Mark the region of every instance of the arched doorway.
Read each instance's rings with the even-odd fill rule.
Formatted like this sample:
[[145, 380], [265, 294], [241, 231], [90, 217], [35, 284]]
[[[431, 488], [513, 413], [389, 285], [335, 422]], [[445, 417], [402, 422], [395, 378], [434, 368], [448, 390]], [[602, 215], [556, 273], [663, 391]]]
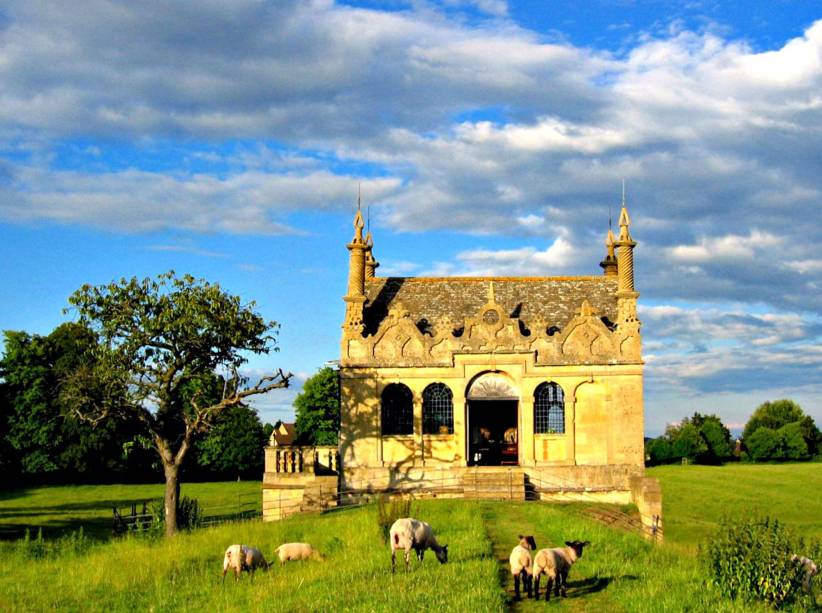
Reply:
[[509, 379], [502, 372], [487, 372], [478, 376], [470, 383], [466, 394], [467, 404], [467, 464], [471, 466], [476, 465], [493, 466], [518, 464], [518, 442], [519, 438], [518, 423], [518, 401], [519, 395]]

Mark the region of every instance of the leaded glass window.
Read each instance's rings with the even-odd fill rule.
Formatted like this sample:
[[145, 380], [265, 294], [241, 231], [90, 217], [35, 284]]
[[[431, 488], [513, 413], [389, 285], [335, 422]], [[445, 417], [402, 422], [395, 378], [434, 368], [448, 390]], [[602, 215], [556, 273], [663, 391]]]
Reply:
[[426, 387], [423, 393], [423, 433], [428, 434], [453, 434], [453, 406], [451, 390], [444, 383], [433, 383]]
[[413, 398], [410, 389], [403, 384], [392, 383], [386, 386], [382, 394], [381, 407], [382, 435], [392, 435], [413, 434]]
[[562, 389], [557, 383], [542, 383], [536, 390], [534, 396], [534, 433], [550, 433], [561, 434], [565, 432], [564, 402], [564, 394]]

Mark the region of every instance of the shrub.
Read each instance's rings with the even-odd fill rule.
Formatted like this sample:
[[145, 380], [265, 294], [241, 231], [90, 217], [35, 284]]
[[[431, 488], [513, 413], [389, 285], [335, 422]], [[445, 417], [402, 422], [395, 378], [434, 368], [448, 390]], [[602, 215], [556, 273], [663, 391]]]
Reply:
[[410, 497], [401, 496], [379, 495], [377, 502], [377, 522], [384, 542], [387, 544], [391, 525], [398, 519], [405, 517], [410, 517], [412, 501]]
[[[178, 528], [185, 529], [193, 529], [202, 525], [203, 515], [202, 509], [197, 500], [184, 496], [178, 501], [177, 518]], [[156, 530], [162, 530], [165, 522], [164, 501], [161, 499], [151, 504], [152, 524], [152, 528]]]
[[804, 541], [794, 538], [778, 520], [767, 518], [747, 519], [736, 524], [726, 519], [721, 522], [718, 532], [702, 549], [701, 556], [709, 571], [709, 583], [716, 587], [723, 595], [735, 599], [762, 601], [777, 608], [792, 601], [801, 594], [802, 569], [789, 560], [793, 553], [804, 549]]

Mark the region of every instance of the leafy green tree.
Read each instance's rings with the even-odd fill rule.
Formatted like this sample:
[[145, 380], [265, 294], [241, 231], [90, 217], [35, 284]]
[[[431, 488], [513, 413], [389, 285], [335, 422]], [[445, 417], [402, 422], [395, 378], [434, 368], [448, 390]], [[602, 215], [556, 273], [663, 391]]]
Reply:
[[707, 463], [717, 463], [731, 456], [732, 451], [730, 439], [730, 432], [722, 423], [716, 415], [707, 416], [699, 427], [699, 432], [707, 447], [707, 451], [700, 460]]
[[743, 431], [743, 440], [750, 453], [751, 440], [756, 431], [762, 427], [766, 427], [776, 431], [791, 423], [798, 423], [807, 449], [807, 457], [818, 452], [821, 435], [819, 430], [811, 417], [805, 414], [801, 407], [794, 401], [787, 399], [780, 399], [772, 402], [768, 401], [760, 405], [750, 417]]
[[227, 409], [219, 416], [206, 436], [196, 443], [196, 452], [199, 466], [213, 473], [224, 475], [240, 476], [256, 475], [258, 479], [263, 470], [264, 450], [266, 439], [263, 427], [255, 410], [245, 405], [238, 405]]
[[[144, 425], [161, 460], [166, 482], [164, 504], [166, 535], [176, 534], [180, 471], [197, 437], [209, 430], [223, 411], [241, 404], [245, 398], [287, 386], [291, 376], [281, 370], [249, 387], [237, 371], [246, 362], [248, 353], [266, 354], [275, 342], [276, 323], [266, 321], [254, 311], [254, 303], [243, 305], [240, 298], [224, 292], [218, 285], [187, 275], [178, 278], [172, 270], [155, 278], [120, 280], [106, 285], [81, 287], [69, 299], [83, 323], [94, 332], [98, 341], [97, 360], [90, 368], [77, 370], [68, 381], [65, 397], [79, 415], [95, 424], [117, 417]], [[225, 375], [224, 384], [215, 403], [212, 396], [215, 371]]]
[[646, 446], [646, 452], [649, 458], [649, 464], [654, 465], [663, 464], [670, 461], [674, 458], [671, 442], [664, 436], [649, 440]]
[[311, 445], [336, 445], [339, 439], [340, 419], [339, 376], [338, 372], [329, 367], [324, 367], [304, 383], [302, 392], [297, 396], [294, 402], [296, 417], [295, 426], [297, 443]]
[[797, 421], [782, 426], [777, 432], [781, 438], [784, 458], [790, 460], [801, 460], [808, 459], [809, 455], [809, 451], [807, 443], [804, 436], [801, 422]]
[[685, 422], [676, 431], [676, 435], [672, 442], [672, 449], [675, 457], [686, 457], [693, 460], [704, 454], [708, 451], [708, 447], [701, 436], [698, 428], [692, 424]]
[[112, 422], [96, 430], [78, 420], [69, 407], [62, 402], [60, 392], [64, 382], [75, 370], [87, 367], [94, 360], [95, 336], [85, 327], [75, 323], [67, 323], [59, 326], [47, 336], [33, 335], [23, 332], [7, 331], [5, 351], [0, 363], [0, 375], [3, 379], [3, 420], [6, 424], [5, 443], [14, 450], [15, 465], [8, 468], [15, 472], [40, 476], [49, 475], [51, 480], [62, 474], [76, 480], [93, 475], [98, 479], [112, 472], [124, 470], [126, 465], [123, 455], [122, 442], [141, 433], [137, 430]]
[[60, 468], [54, 460], [62, 444], [59, 414], [54, 402], [53, 393], [55, 382], [50, 366], [52, 356], [45, 338], [20, 331], [5, 331], [5, 353], [0, 361], [0, 375], [3, 379], [4, 399], [3, 411], [7, 428], [5, 439], [13, 452], [16, 464], [21, 472], [29, 474], [55, 472]]
[[765, 461], [773, 459], [782, 458], [784, 454], [783, 447], [783, 438], [778, 431], [766, 426], [761, 426], [752, 433], [746, 442], [749, 456], [755, 461]]

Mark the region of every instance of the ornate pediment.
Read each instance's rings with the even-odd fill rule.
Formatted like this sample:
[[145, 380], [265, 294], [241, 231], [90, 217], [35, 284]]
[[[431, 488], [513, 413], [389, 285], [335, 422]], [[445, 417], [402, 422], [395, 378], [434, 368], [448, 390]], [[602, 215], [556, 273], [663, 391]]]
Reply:
[[534, 352], [538, 365], [635, 363], [641, 360], [641, 341], [639, 323], [629, 305], [620, 305], [623, 312], [628, 311], [632, 317], [616, 326], [604, 321], [586, 299], [582, 301], [575, 316], [560, 329], [556, 323], [537, 318], [529, 322], [510, 315], [496, 302], [491, 282], [488, 300], [475, 314], [460, 324], [444, 316], [427, 324], [421, 329], [401, 303], [394, 303], [373, 336], [344, 336], [342, 361], [347, 365], [380, 366], [450, 366], [456, 354], [478, 354]]

